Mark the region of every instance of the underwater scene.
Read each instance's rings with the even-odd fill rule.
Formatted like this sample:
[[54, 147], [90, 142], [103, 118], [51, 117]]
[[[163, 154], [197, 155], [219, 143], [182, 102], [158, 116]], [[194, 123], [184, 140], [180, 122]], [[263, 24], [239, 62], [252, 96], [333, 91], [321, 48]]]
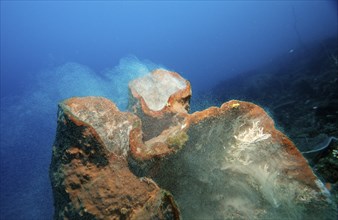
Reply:
[[147, 220], [152, 219], [179, 220], [259, 219], [328, 219], [337, 220], [338, 214], [338, 2], [333, 0], [275, 1], [254, 1], [0, 1], [1, 44], [0, 205], [0, 220], [93, 219]]

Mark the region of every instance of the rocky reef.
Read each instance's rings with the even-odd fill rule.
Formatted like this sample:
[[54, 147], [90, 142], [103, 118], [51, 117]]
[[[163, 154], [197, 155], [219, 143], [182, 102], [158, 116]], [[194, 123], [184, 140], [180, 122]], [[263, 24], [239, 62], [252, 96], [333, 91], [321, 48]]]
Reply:
[[130, 82], [129, 87], [130, 95], [128, 112], [121, 112], [111, 101], [101, 97], [76, 97], [65, 100], [59, 104], [57, 131], [50, 170], [55, 209], [54, 219], [337, 219], [337, 210], [329, 192], [315, 175], [304, 158], [292, 142], [282, 133], [275, 128], [273, 121], [262, 108], [252, 103], [233, 100], [225, 103], [220, 107], [212, 107], [202, 111], [189, 114], [191, 91], [190, 83], [176, 73], [160, 69], [143, 77]]

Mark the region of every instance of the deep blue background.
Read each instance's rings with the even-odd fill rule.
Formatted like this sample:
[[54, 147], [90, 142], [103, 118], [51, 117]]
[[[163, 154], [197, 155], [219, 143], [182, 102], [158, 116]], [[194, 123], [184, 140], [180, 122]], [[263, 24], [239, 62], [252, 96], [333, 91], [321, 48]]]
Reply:
[[52, 219], [52, 198], [48, 175], [48, 169], [55, 132], [57, 103], [64, 98], [77, 95], [101, 95], [113, 99], [121, 108], [125, 107], [127, 94], [127, 81], [156, 67], [164, 67], [178, 72], [192, 82], [193, 92], [201, 91], [216, 84], [220, 80], [272, 61], [276, 56], [285, 55], [314, 42], [320, 42], [329, 36], [337, 36], [337, 1], [283, 1], [169, 2], [83, 2], [1, 1], [1, 180], [0, 219]]

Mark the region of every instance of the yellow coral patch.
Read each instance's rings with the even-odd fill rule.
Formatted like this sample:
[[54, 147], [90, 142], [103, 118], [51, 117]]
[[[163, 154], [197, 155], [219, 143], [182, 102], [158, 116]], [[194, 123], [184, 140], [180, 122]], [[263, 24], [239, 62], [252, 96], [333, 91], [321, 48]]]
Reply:
[[231, 105], [232, 108], [236, 108], [241, 105], [239, 103], [235, 103]]
[[185, 132], [181, 132], [177, 134], [169, 137], [166, 141], [166, 145], [167, 143], [169, 147], [173, 147], [178, 149], [182, 148], [183, 145], [187, 142], [189, 138], [187, 134]]

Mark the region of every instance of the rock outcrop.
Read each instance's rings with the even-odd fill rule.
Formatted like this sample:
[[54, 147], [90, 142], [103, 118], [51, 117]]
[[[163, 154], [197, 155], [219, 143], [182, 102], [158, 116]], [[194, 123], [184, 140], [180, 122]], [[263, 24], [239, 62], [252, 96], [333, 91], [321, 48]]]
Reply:
[[131, 81], [129, 84], [130, 97], [129, 102], [129, 110], [142, 119], [143, 140], [147, 141], [159, 135], [164, 130], [181, 123], [184, 119], [186, 113], [188, 113], [190, 107], [191, 87], [189, 82], [176, 73], [161, 69], [159, 69], [144, 77]]
[[164, 70], [157, 70], [149, 75], [130, 82], [129, 87], [130, 93], [129, 108], [130, 112], [120, 112], [112, 102], [104, 98], [96, 97], [72, 98], [59, 103], [58, 125], [50, 172], [54, 196], [55, 212], [54, 219], [240, 219], [336, 219], [337, 211], [328, 191], [313, 173], [307, 162], [289, 139], [275, 128], [273, 120], [258, 106], [251, 103], [233, 100], [223, 104], [220, 108], [212, 107], [201, 112], [188, 113], [191, 94], [190, 83], [177, 74]]
[[107, 99], [96, 97], [87, 97], [85, 98], [71, 98], [59, 104], [57, 135], [53, 150], [53, 156], [50, 171], [50, 176], [52, 184], [55, 203], [55, 219], [179, 219], [179, 211], [170, 193], [161, 189], [151, 179], [136, 177], [129, 169], [126, 157], [129, 150], [129, 131], [141, 125], [137, 117], [129, 113], [121, 113], [114, 104]]

